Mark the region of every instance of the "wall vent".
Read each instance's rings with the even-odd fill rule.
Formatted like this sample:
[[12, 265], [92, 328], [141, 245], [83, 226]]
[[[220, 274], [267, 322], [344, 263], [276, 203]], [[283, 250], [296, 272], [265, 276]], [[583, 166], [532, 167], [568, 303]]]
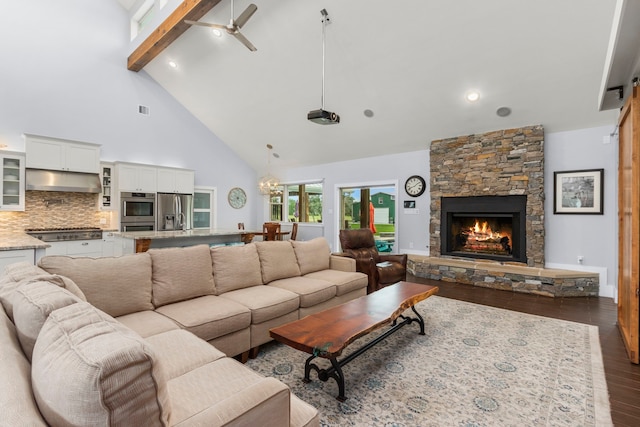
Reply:
[[148, 116], [150, 115], [150, 110], [148, 106], [140, 105], [138, 107], [138, 112], [143, 115]]

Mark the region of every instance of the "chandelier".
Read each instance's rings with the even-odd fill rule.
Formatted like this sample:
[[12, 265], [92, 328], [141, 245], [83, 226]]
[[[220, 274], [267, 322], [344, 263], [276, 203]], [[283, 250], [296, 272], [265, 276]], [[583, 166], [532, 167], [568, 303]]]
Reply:
[[274, 147], [270, 144], [265, 145], [268, 149], [267, 154], [267, 173], [259, 179], [258, 187], [261, 194], [265, 195], [269, 195], [276, 194], [280, 192], [279, 183], [279, 179], [270, 173], [270, 163], [271, 151]]

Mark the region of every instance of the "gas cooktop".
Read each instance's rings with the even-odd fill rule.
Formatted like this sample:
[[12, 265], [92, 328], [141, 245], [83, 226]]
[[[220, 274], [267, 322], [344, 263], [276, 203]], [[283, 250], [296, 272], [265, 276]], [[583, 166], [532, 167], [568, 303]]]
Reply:
[[102, 229], [95, 227], [73, 227], [65, 228], [59, 227], [61, 228], [41, 228], [25, 229], [25, 233], [46, 242], [73, 240], [93, 240], [102, 238]]

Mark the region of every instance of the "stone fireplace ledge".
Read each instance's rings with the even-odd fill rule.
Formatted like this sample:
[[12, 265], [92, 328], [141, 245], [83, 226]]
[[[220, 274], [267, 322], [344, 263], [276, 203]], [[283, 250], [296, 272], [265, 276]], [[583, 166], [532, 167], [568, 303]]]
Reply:
[[532, 267], [511, 263], [503, 263], [485, 260], [471, 260], [455, 258], [432, 257], [409, 255], [407, 266], [408, 271], [415, 276], [437, 280], [467, 284], [482, 287], [555, 297], [578, 296], [598, 296], [599, 290], [599, 275], [595, 273], [567, 270]]

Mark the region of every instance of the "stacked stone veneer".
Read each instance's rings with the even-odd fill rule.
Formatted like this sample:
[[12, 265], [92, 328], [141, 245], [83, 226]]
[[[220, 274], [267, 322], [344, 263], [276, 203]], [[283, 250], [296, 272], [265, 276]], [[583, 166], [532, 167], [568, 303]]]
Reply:
[[511, 264], [504, 264], [492, 261], [426, 257], [410, 255], [408, 261], [408, 270], [416, 276], [437, 280], [467, 284], [481, 287], [535, 294], [553, 297], [598, 296], [599, 292], [599, 275], [595, 273], [581, 272], [556, 269], [547, 269]]
[[526, 195], [526, 248], [527, 266], [544, 268], [544, 130], [541, 125], [523, 128], [502, 130], [481, 134], [463, 136], [433, 141], [431, 145], [430, 158], [430, 207], [431, 211], [430, 224], [430, 254], [435, 257], [440, 256], [441, 242], [440, 230], [441, 220], [441, 197]]

